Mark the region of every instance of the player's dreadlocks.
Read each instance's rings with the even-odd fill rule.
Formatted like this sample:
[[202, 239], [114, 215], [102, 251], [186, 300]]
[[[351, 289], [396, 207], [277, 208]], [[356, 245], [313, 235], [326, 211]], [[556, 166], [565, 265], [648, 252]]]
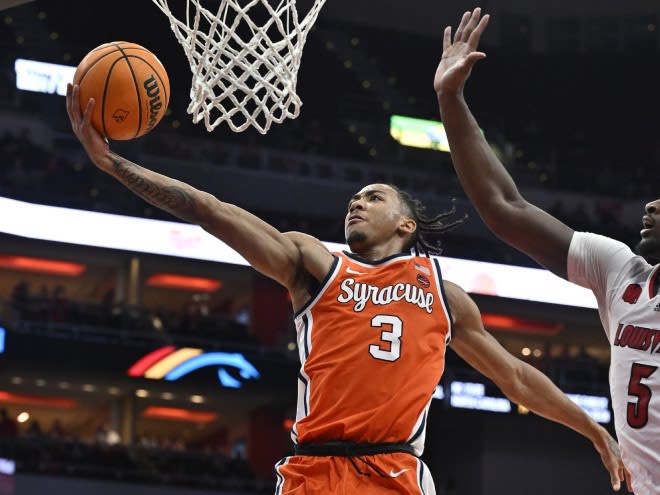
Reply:
[[461, 218], [448, 221], [456, 212], [455, 202], [452, 199], [452, 208], [437, 215], [432, 217], [426, 216], [426, 206], [420, 201], [407, 192], [402, 190], [391, 184], [388, 185], [397, 192], [399, 197], [409, 210], [410, 214], [417, 224], [417, 228], [411, 239], [409, 244], [404, 248], [407, 250], [414, 248], [417, 252], [438, 255], [442, 253], [441, 242], [439, 236], [463, 223], [467, 220], [468, 215], [464, 214]]

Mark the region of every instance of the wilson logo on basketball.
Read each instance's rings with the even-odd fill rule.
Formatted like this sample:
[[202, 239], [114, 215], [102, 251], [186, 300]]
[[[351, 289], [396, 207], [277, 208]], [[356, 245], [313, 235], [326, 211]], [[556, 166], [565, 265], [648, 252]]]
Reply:
[[626, 288], [622, 297], [623, 301], [630, 304], [635, 304], [638, 300], [639, 296], [641, 295], [642, 289], [639, 284], [630, 284]]
[[416, 278], [417, 282], [423, 287], [425, 288], [429, 288], [430, 284], [429, 280], [424, 276], [420, 274], [418, 274]]
[[160, 96], [160, 90], [157, 78], [152, 74], [148, 79], [144, 81], [143, 85], [149, 99], [149, 119], [147, 125], [147, 130], [151, 130], [158, 121], [158, 116], [159, 112], [162, 107], [162, 104]]
[[128, 111], [121, 109], [116, 109], [112, 115], [112, 118], [115, 122], [120, 123], [124, 122], [129, 113]]

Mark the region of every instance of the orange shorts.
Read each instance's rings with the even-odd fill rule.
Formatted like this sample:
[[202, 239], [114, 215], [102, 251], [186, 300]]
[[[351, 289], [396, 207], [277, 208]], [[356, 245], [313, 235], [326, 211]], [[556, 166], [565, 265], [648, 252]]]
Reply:
[[435, 495], [435, 489], [429, 470], [423, 462], [410, 454], [397, 452], [350, 457], [336, 456], [304, 456], [296, 455], [284, 458], [275, 467], [277, 478], [276, 495], [324, 495], [333, 494], [350, 495], [354, 494], [367, 495], [399, 494], [404, 495]]

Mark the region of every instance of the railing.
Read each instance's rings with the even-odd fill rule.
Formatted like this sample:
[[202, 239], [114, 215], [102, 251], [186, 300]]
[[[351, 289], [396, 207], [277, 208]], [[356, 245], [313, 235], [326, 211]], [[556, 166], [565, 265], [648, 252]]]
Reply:
[[247, 491], [254, 493], [273, 492], [273, 483], [269, 480], [260, 480], [255, 477], [245, 459], [229, 457], [225, 453], [200, 450], [176, 450], [154, 447], [110, 445], [74, 440], [56, 440], [44, 437], [26, 437], [13, 439], [0, 439], [0, 457], [15, 460], [17, 472], [66, 477], [85, 478], [177, 486]]
[[261, 355], [291, 358], [293, 354], [285, 348], [285, 342], [280, 345], [266, 346], [259, 343], [249, 334], [247, 326], [229, 317], [221, 316], [209, 316], [197, 318], [194, 324], [186, 324], [184, 315], [174, 315], [169, 319], [162, 320], [158, 316], [159, 325], [154, 325], [155, 312], [148, 308], [126, 305], [117, 305], [110, 307], [101, 304], [97, 304], [69, 301], [68, 305], [69, 309], [64, 317], [60, 314], [56, 320], [48, 310], [36, 311], [34, 305], [17, 304], [0, 297], [0, 326], [5, 326], [13, 332], [37, 336], [55, 337], [83, 342], [102, 342], [112, 344], [132, 346], [137, 345], [162, 345], [169, 344], [209, 348], [228, 347], [235, 351], [245, 351], [256, 352]]

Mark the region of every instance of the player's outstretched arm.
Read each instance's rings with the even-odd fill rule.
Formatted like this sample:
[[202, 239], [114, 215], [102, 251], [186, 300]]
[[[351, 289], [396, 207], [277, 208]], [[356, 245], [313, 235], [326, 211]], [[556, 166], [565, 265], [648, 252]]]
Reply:
[[234, 205], [220, 201], [214, 196], [182, 182], [146, 169], [112, 152], [107, 141], [94, 129], [90, 122], [94, 103], [91, 98], [82, 114], [79, 105], [78, 86], [69, 85], [67, 89], [67, 112], [74, 132], [93, 162], [98, 168], [114, 177], [134, 193], [155, 206], [172, 214], [185, 221], [199, 225], [240, 253], [255, 269], [292, 289], [300, 278], [301, 270], [305, 269], [318, 279], [322, 279], [331, 263], [332, 255], [320, 247], [320, 243], [314, 243], [301, 236], [284, 235], [275, 228], [248, 212]]
[[463, 89], [475, 63], [487, 55], [477, 50], [480, 38], [488, 23], [490, 17], [481, 15], [481, 11], [478, 7], [475, 11], [465, 13], [452, 39], [452, 28], [448, 27], [444, 30], [443, 53], [434, 78], [434, 88], [437, 94], [441, 117], [447, 133], [453, 163], [464, 190], [482, 218], [495, 235], [527, 254], [558, 275], [565, 277], [568, 250], [573, 230], [555, 218], [526, 201], [520, 194], [511, 177], [494, 153], [482, 133], [464, 98]]
[[573, 429], [589, 439], [600, 455], [603, 464], [609, 473], [613, 489], [618, 491], [626, 476], [626, 471], [621, 460], [618, 444], [603, 427], [599, 425], [555, 386], [549, 378], [535, 368], [516, 358], [503, 348], [492, 335], [484, 329], [478, 307], [465, 291], [453, 283], [445, 281], [444, 285], [454, 322], [451, 346], [468, 364], [493, 381], [510, 400], [525, 407], [539, 415]]

